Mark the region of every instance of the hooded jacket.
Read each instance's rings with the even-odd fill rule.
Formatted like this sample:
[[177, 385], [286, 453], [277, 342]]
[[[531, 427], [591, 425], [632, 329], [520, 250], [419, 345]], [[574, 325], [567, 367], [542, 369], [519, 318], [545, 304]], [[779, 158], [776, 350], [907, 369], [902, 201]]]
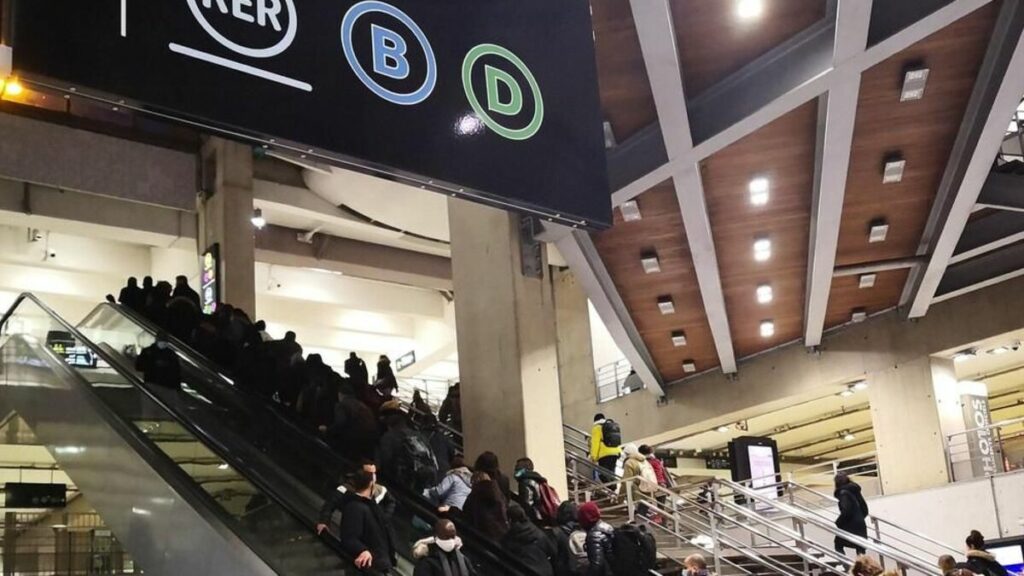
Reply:
[[461, 467], [449, 471], [437, 485], [424, 491], [424, 496], [437, 506], [447, 506], [461, 510], [465, 508], [465, 503], [472, 490], [471, 478], [472, 474], [468, 467]]
[[542, 530], [532, 523], [524, 521], [512, 525], [501, 541], [502, 548], [511, 555], [519, 559], [526, 565], [532, 568], [538, 576], [554, 576], [553, 566], [552, 562], [557, 554], [554, 544], [551, 540]]
[[[623, 452], [626, 456], [623, 465], [623, 479], [628, 480], [637, 477], [642, 479], [644, 475], [643, 470], [650, 467], [650, 462], [642, 455], [634, 444], [628, 444], [623, 447]], [[642, 491], [649, 493], [655, 491], [655, 487], [648, 482], [641, 481], [635, 486]], [[650, 472], [653, 474], [653, 467]]]
[[979, 576], [1008, 576], [1008, 573], [1002, 565], [998, 563], [993, 555], [983, 550], [968, 550], [967, 557], [966, 567]]
[[862, 495], [861, 487], [853, 481], [837, 488], [834, 494], [838, 501], [840, 514], [835, 523], [837, 527], [853, 534], [865, 537], [867, 536], [867, 528], [865, 520], [869, 513], [868, 505]]
[[590, 458], [594, 463], [605, 457], [614, 456], [618, 457], [622, 451], [621, 447], [609, 447], [604, 444], [603, 433], [603, 426], [607, 419], [602, 419], [594, 422], [591, 433]]
[[599, 521], [588, 530], [585, 544], [589, 566], [585, 576], [612, 576], [612, 549], [614, 537], [614, 530], [609, 524]]
[[538, 508], [538, 504], [541, 500], [540, 493], [540, 486], [547, 483], [546, 479], [535, 471], [525, 470], [516, 474], [518, 485], [517, 503], [525, 510], [531, 519], [538, 522], [544, 519]]
[[462, 542], [459, 537], [455, 537], [455, 550], [451, 552], [445, 552], [436, 545], [434, 536], [416, 542], [413, 546], [413, 558], [417, 561], [413, 576], [475, 576], [476, 573], [471, 562], [461, 554]]
[[344, 501], [339, 540], [344, 551], [354, 559], [367, 550], [373, 557], [371, 569], [376, 572], [385, 573], [398, 564], [393, 537], [384, 513], [373, 498], [366, 498], [350, 492], [344, 495]]
[[[343, 509], [347, 501], [347, 497], [350, 491], [349, 487], [345, 485], [339, 485], [326, 499], [320, 510], [318, 518], [318, 522], [324, 524], [329, 525], [335, 511]], [[391, 496], [386, 488], [379, 484], [375, 484], [373, 490], [372, 497], [384, 514], [386, 520], [390, 520], [393, 516], [396, 508], [396, 500]]]

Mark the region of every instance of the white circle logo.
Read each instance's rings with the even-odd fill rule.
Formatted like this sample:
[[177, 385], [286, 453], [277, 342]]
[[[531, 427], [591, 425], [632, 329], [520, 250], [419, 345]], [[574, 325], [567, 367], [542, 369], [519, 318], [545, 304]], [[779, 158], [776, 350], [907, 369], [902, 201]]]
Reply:
[[[281, 54], [291, 45], [295, 38], [297, 30], [297, 11], [293, 0], [187, 0], [192, 14], [207, 33], [219, 43], [233, 52], [253, 58], [268, 58]], [[245, 46], [229, 39], [215, 28], [206, 17], [202, 9], [220, 12], [225, 15], [229, 15], [239, 20], [263, 27], [270, 26], [274, 31], [283, 32], [283, 37], [274, 45], [263, 48]], [[283, 9], [282, 1], [287, 10], [287, 29], [280, 24]], [[202, 8], [198, 5], [202, 2]]]

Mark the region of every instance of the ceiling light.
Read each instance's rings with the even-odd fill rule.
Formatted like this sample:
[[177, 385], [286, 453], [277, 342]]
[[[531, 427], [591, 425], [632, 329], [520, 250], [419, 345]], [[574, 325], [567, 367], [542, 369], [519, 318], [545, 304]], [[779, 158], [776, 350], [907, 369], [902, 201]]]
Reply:
[[759, 17], [763, 12], [763, 0], [738, 0], [736, 7], [736, 12], [740, 19], [748, 20]]
[[661, 271], [660, 262], [657, 255], [653, 253], [646, 253], [641, 256], [641, 261], [644, 272], [648, 274], [656, 273]]
[[861, 391], [866, 390], [869, 386], [865, 380], [862, 380], [852, 384], [850, 388], [854, 391]]
[[686, 346], [687, 340], [684, 331], [674, 331], [671, 336], [672, 343], [676, 347], [681, 347]]
[[766, 320], [761, 322], [760, 327], [760, 335], [764, 338], [768, 338], [774, 336], [775, 332], [775, 326], [773, 320]]
[[855, 308], [852, 312], [851, 318], [851, 322], [855, 323], [859, 323], [865, 321], [867, 317], [866, 309], [862, 308]]
[[877, 219], [871, 222], [869, 230], [869, 243], [877, 243], [885, 241], [889, 230], [889, 225], [885, 219]]
[[638, 204], [636, 200], [630, 200], [625, 202], [619, 207], [624, 221], [628, 222], [637, 221], [642, 219]]
[[1006, 346], [1000, 346], [987, 351], [987, 354], [992, 355], [999, 355], [1004, 354], [1010, 351], [1010, 348]]
[[770, 188], [768, 179], [763, 177], [757, 177], [750, 181], [748, 186], [751, 204], [755, 206], [763, 206], [768, 203], [770, 195], [769, 188]]
[[915, 100], [919, 100], [923, 97], [926, 84], [929, 74], [929, 68], [919, 67], [907, 69], [904, 74], [903, 83], [900, 100], [902, 102]]
[[674, 303], [671, 296], [659, 296], [657, 303], [658, 308], [662, 315], [667, 315], [675, 313]]
[[853, 433], [849, 431], [845, 431], [845, 433], [843, 433], [842, 439], [847, 442], [855, 441], [856, 437]]
[[682, 365], [684, 373], [692, 373], [696, 372], [696, 363], [692, 360], [685, 360]]
[[255, 209], [251, 218], [251, 222], [254, 227], [258, 229], [263, 229], [267, 224], [266, 220], [263, 216], [261, 208]]
[[954, 354], [952, 358], [954, 362], [960, 362], [977, 357], [977, 350], [973, 349], [966, 349], [958, 352]]
[[845, 389], [839, 393], [838, 392], [838, 396], [845, 398], [850, 397], [854, 395], [854, 392], [850, 389]]
[[756, 295], [758, 303], [762, 304], [766, 304], [772, 302], [773, 298], [773, 290], [770, 284], [762, 284], [757, 287], [756, 291]]
[[727, 426], [722, 425], [717, 428], [716, 427], [717, 432], [722, 433], [726, 433], [730, 432], [730, 428]]
[[223, 464], [218, 465], [218, 469], [221, 470], [227, 470], [229, 469], [229, 465], [225, 463], [221, 463]]
[[756, 239], [753, 246], [754, 252], [754, 257], [756, 261], [761, 262], [767, 261], [771, 258], [772, 250], [772, 245], [771, 240], [767, 237], [762, 236]]
[[877, 274], [873, 273], [868, 274], [864, 274], [860, 275], [859, 280], [859, 288], [862, 289], [870, 288], [874, 287], [877, 279]]
[[898, 155], [895, 155], [886, 159], [884, 163], [883, 174], [883, 184], [900, 183], [903, 178], [906, 161]]

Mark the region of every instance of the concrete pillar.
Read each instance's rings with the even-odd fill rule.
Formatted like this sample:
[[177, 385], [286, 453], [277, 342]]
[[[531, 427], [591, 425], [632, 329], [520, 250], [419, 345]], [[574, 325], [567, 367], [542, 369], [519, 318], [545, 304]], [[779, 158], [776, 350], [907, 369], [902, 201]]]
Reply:
[[[924, 356], [872, 375], [869, 379], [869, 397], [879, 466], [883, 490], [886, 495], [914, 491], [946, 484], [949, 480], [942, 424], [952, 425], [953, 419], [947, 414], [950, 410], [948, 388], [956, 388], [956, 378], [948, 361], [933, 361], [932, 357]], [[939, 397], [943, 402], [940, 415]]]
[[198, 249], [200, 254], [215, 244], [219, 245], [220, 266], [219, 275], [221, 300], [245, 311], [255, 319], [255, 253], [254, 228], [251, 222], [253, 211], [253, 168], [251, 146], [211, 137], [203, 147], [203, 194], [197, 203], [200, 222]]
[[[568, 269], [559, 269], [552, 272], [556, 320], [558, 369], [564, 420], [567, 414], [580, 413], [579, 406], [593, 406], [596, 393], [594, 361], [588, 300], [575, 275]], [[590, 422], [588, 418], [586, 422], [567, 422], [571, 424], [586, 426]]]
[[548, 265], [543, 262], [543, 278], [529, 278], [522, 275], [518, 218], [505, 212], [452, 198], [449, 208], [456, 322], [466, 453], [471, 459], [487, 449], [497, 453], [505, 470], [509, 473], [516, 459], [523, 456], [532, 458], [538, 470], [563, 497], [567, 496], [559, 383], [555, 309]]

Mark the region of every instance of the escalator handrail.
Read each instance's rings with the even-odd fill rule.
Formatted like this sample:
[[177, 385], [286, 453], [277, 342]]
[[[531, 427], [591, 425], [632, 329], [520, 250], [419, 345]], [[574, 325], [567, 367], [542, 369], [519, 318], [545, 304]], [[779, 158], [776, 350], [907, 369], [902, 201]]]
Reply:
[[[124, 369], [121, 362], [86, 337], [33, 294], [25, 292], [19, 295], [0, 321], [0, 329], [7, 325], [9, 319], [24, 300], [29, 300], [43, 311], [64, 330], [89, 349], [162, 410], [173, 417], [181, 426], [207, 446], [213, 452], [240, 472], [248, 467], [238, 465], [232, 451], [213, 438], [204, 430], [195, 426], [150, 390], [133, 371]], [[141, 442], [146, 448], [146, 452], [160, 459], [161, 467], [156, 470], [162, 475], [168, 471], [177, 477], [176, 489], [184, 487], [190, 495], [202, 499], [205, 509], [213, 513], [225, 527], [234, 526], [235, 520], [222, 509], [209, 494], [204, 491], [165, 454], [154, 446], [152, 442], [139, 431], [132, 430], [106, 403], [97, 396], [94, 389], [85, 383], [96, 406], [102, 410], [108, 422], [118, 423], [118, 429], [134, 438], [136, 446]], [[276, 490], [258, 474], [245, 475], [246, 480], [252, 483], [303, 526], [307, 525], [301, 514], [277, 494]], [[271, 567], [277, 564], [264, 556], [258, 543], [250, 541], [243, 531], [231, 530], [234, 535], [241, 540]], [[343, 559], [352, 560], [335, 540], [320, 535], [317, 539]], [[85, 382], [82, 376], [69, 368], [75, 376]], [[153, 463], [148, 457], [147, 462]]]
[[[512, 567], [521, 574], [530, 575], [538, 574], [534, 570], [503, 550], [498, 543], [494, 542], [481, 534], [463, 520], [453, 519], [463, 540], [472, 545], [488, 562], [508, 568]], [[321, 439], [310, 434], [261, 400], [262, 410], [293, 435], [303, 438], [319, 452], [317, 457], [340, 464], [339, 468], [353, 468], [352, 463], [344, 459]], [[168, 343], [180, 354], [185, 356], [201, 370], [214, 377], [212, 380], [216, 386], [221, 380], [228, 380], [234, 393], [249, 394], [235, 386], [234, 381], [225, 377], [222, 370], [187, 344], [170, 334], [166, 334]], [[388, 490], [416, 515], [433, 521], [437, 519], [436, 509], [425, 500], [422, 496], [398, 484], [389, 484]], [[86, 318], [83, 323], [89, 320], [102, 308], [108, 308], [120, 313], [128, 318], [141, 328], [153, 335], [162, 331], [150, 321], [124, 305], [102, 302]], [[243, 410], [250, 411], [254, 408], [236, 401], [236, 406]]]

